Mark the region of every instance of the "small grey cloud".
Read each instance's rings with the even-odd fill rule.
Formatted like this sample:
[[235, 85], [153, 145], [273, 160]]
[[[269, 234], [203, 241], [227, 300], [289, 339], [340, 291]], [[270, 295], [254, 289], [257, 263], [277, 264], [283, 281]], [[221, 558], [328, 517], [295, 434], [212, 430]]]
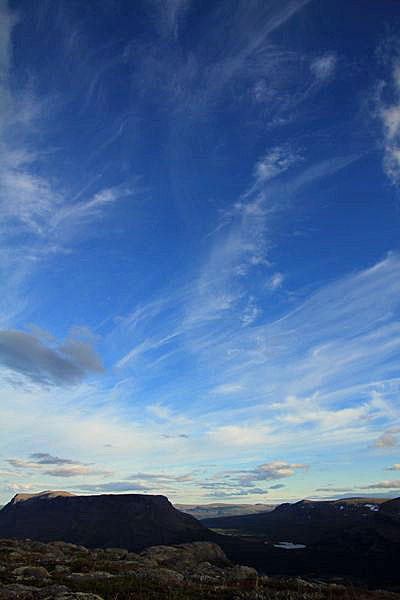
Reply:
[[146, 485], [138, 483], [132, 483], [124, 481], [119, 481], [115, 482], [111, 482], [105, 483], [82, 484], [74, 488], [77, 490], [92, 492], [102, 492], [106, 493], [121, 492], [126, 492], [128, 493], [134, 491], [145, 492], [149, 490], [149, 489]]
[[65, 344], [60, 347], [52, 347], [42, 336], [15, 330], [0, 330], [0, 364], [29, 378], [33, 381], [39, 383], [61, 385], [78, 383], [89, 373], [99, 373], [103, 371], [99, 357], [89, 343], [78, 340], [68, 339]]
[[83, 475], [94, 475], [106, 477], [109, 477], [113, 475], [113, 472], [109, 471], [104, 471], [91, 468], [87, 466], [78, 464], [73, 464], [75, 465], [61, 466], [57, 467], [44, 471], [45, 474], [55, 477], [62, 477], [64, 478], [75, 477]]
[[65, 459], [50, 455], [51, 454], [38, 452], [30, 455], [30, 458], [33, 459], [36, 463], [46, 465], [52, 464], [56, 465], [73, 464], [81, 464], [71, 459]]
[[380, 482], [371, 484], [363, 486], [359, 486], [355, 489], [400, 489], [400, 480], [387, 480]]
[[156, 482], [162, 484], [162, 483], [174, 481], [175, 482], [183, 482], [192, 481], [193, 477], [191, 473], [180, 475], [169, 475], [157, 473], [146, 473], [138, 472], [127, 477], [126, 480], [136, 480], [147, 481], [145, 480]]
[[385, 470], [390, 471], [396, 471], [400, 470], [400, 463], [396, 463], [389, 467], [386, 467]]
[[250, 471], [245, 471], [243, 475], [239, 478], [239, 483], [243, 486], [252, 486], [254, 481], [274, 480], [293, 476], [297, 470], [306, 469], [307, 465], [296, 463], [288, 463], [284, 461], [273, 461], [275, 462], [265, 463], [258, 466], [254, 469]]
[[250, 490], [228, 491], [217, 491], [208, 493], [206, 497], [215, 498], [222, 498], [241, 497], [255, 494], [256, 495], [267, 495], [269, 491], [259, 488], [253, 488]]
[[91, 372], [100, 373], [104, 371], [104, 369], [101, 364], [100, 359], [98, 355], [89, 343], [76, 339], [69, 339], [66, 343], [59, 348], [60, 352], [67, 356], [84, 369]]
[[285, 487], [285, 485], [283, 484], [275, 484], [273, 485], [268, 487], [268, 489], [280, 489]]
[[348, 492], [352, 491], [353, 488], [343, 487], [342, 488], [340, 487], [337, 488], [333, 487], [327, 487], [325, 488], [318, 488], [314, 491], [321, 492], [329, 492], [327, 493], [334, 492]]

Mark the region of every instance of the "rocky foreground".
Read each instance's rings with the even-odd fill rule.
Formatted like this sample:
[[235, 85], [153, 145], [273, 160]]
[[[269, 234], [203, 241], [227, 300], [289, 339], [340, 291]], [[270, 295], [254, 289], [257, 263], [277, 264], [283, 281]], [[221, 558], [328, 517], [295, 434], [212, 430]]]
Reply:
[[275, 578], [259, 575], [254, 568], [232, 564], [218, 545], [208, 542], [185, 543], [172, 546], [152, 546], [139, 554], [118, 548], [89, 549], [83, 546], [60, 541], [45, 543], [29, 540], [0, 539], [0, 600], [218, 600], [231, 600], [306, 599], [310, 600], [359, 599], [400, 599], [400, 594], [380, 590], [372, 591], [357, 589], [334, 583], [311, 582], [296, 578]]

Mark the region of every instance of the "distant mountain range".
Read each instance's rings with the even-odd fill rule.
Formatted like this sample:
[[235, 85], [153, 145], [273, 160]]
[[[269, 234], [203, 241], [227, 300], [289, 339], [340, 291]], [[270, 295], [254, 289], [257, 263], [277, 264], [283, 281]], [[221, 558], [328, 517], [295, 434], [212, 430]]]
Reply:
[[215, 503], [211, 503], [203, 505], [191, 504], [175, 504], [174, 506], [179, 510], [189, 514], [200, 520], [220, 517], [246, 515], [255, 513], [271, 511], [275, 508], [275, 505], [269, 504], [237, 504]]

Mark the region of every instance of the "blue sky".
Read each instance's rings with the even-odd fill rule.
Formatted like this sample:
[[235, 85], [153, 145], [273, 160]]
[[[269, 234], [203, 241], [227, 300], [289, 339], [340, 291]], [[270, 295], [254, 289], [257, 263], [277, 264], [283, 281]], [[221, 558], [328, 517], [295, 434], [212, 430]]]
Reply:
[[118, 0], [0, 1], [0, 379], [0, 502], [17, 492], [59, 488], [79, 493], [124, 492], [163, 493], [176, 502], [268, 502], [365, 494], [400, 496], [400, 319], [400, 72], [399, 3], [393, 0], [359, 2], [273, 1]]

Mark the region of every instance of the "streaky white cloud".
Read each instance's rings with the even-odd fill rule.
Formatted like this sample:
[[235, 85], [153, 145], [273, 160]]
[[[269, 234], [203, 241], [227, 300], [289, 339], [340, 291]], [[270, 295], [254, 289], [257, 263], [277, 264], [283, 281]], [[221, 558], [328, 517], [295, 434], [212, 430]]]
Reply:
[[64, 227], [75, 228], [89, 222], [100, 215], [103, 208], [106, 206], [114, 203], [123, 197], [132, 194], [132, 190], [115, 187], [116, 188], [106, 188], [101, 190], [85, 200], [71, 204], [66, 204], [53, 214], [50, 221], [50, 228], [53, 234], [60, 226]]
[[158, 403], [147, 406], [147, 411], [152, 415], [163, 421], [175, 424], [182, 425], [186, 425], [190, 424], [191, 420], [173, 411], [169, 408]]
[[[141, 57], [138, 61], [135, 82], [140, 93], [154, 94], [155, 90], [160, 94], [159, 84], [155, 89], [154, 81], [159, 82], [161, 73], [168, 73], [168, 77], [163, 77], [164, 85], [162, 92], [169, 109], [175, 113], [189, 115], [206, 113], [227, 97], [234, 103], [238, 102], [238, 88], [251, 89], [261, 80], [275, 77], [285, 89], [285, 110], [294, 104], [287, 89], [287, 66], [290, 59], [291, 73], [297, 76], [298, 57], [294, 53], [279, 48], [272, 43], [272, 34], [285, 24], [308, 4], [309, 0], [285, 0], [279, 3], [266, 4], [257, 0], [251, 4], [222, 2], [218, 7], [213, 7], [208, 11], [201, 38], [192, 48], [189, 54], [176, 53], [176, 38], [179, 31], [179, 26], [192, 3], [181, 0], [172, 0], [160, 3], [159, 19], [164, 37], [150, 49], [147, 44], [138, 49], [135, 44], [135, 54]], [[275, 98], [273, 109], [280, 105]], [[280, 66], [286, 71], [283, 75], [280, 71]]]
[[233, 383], [225, 383], [227, 384], [223, 384], [216, 386], [210, 390], [210, 394], [226, 396], [230, 396], [231, 394], [235, 394], [240, 393], [244, 390], [243, 386], [241, 384]]
[[111, 186], [102, 185], [94, 174], [78, 194], [61, 178], [54, 175], [54, 166], [62, 162], [63, 146], [56, 148], [50, 143], [45, 144], [49, 133], [49, 115], [57, 111], [61, 102], [58, 96], [41, 96], [35, 92], [34, 78], [25, 86], [13, 79], [13, 59], [12, 36], [17, 19], [16, 14], [11, 10], [7, 1], [2, 0], [0, 7], [0, 182], [0, 277], [10, 282], [0, 300], [2, 319], [9, 323], [28, 307], [29, 282], [43, 262], [61, 253], [66, 254], [92, 222], [99, 219], [106, 209], [121, 199], [132, 194], [132, 190], [125, 186], [117, 185]]

